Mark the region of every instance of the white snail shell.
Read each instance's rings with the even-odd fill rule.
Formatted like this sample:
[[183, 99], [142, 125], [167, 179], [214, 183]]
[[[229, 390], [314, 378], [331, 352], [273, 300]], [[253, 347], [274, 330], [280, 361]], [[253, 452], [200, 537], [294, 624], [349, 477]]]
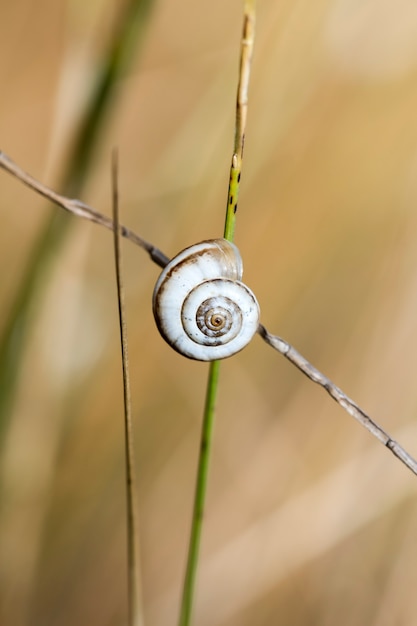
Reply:
[[217, 239], [200, 242], [184, 250], [171, 260], [162, 272], [155, 286], [153, 297], [153, 311], [157, 326], [164, 339], [178, 352], [189, 358], [204, 361], [209, 361], [226, 358], [243, 349], [250, 341], [256, 332], [259, 324], [259, 306], [255, 296], [249, 288], [241, 282], [243, 266], [239, 251], [234, 244], [224, 239]]

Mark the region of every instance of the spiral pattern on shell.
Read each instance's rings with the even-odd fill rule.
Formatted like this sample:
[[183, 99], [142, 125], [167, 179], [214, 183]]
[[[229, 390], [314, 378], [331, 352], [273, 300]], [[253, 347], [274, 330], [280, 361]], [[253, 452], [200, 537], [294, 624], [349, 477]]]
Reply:
[[153, 297], [153, 311], [157, 326], [163, 338], [178, 352], [189, 358], [204, 361], [209, 361], [227, 358], [245, 347], [256, 332], [259, 322], [259, 306], [255, 297], [251, 290], [241, 282], [243, 267], [239, 251], [234, 244], [223, 239], [216, 239], [202, 242], [185, 249], [172, 259], [162, 272], [155, 286]]

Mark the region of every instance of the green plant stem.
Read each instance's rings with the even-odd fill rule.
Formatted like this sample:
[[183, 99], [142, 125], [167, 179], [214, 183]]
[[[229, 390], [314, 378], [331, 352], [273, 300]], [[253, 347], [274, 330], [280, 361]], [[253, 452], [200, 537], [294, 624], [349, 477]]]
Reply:
[[206, 496], [210, 454], [213, 434], [215, 411], [215, 406], [218, 388], [220, 361], [213, 361], [210, 366], [205, 405], [200, 448], [194, 503], [193, 516], [188, 555], [179, 623], [179, 626], [186, 626], [190, 623], [194, 592], [204, 513], [205, 500]]
[[[210, 365], [202, 430], [191, 532], [190, 536], [187, 562], [180, 613], [179, 626], [189, 626], [191, 618], [200, 545], [207, 487], [207, 483], [215, 414], [215, 407], [219, 384], [220, 362], [215, 360]], [[236, 218], [246, 126], [249, 77], [254, 38], [255, 14], [255, 0], [245, 0], [242, 38], [236, 106], [235, 137], [230, 174], [224, 232], [224, 238], [230, 241], [234, 239]]]
[[[0, 342], [0, 444], [3, 439], [9, 420], [32, 320], [39, 306], [41, 296], [47, 283], [48, 270], [69, 233], [73, 220], [67, 215], [54, 211], [45, 225], [29, 256], [26, 271], [20, 281], [18, 289], [2, 331]], [[97, 73], [97, 80], [74, 141], [62, 187], [66, 195], [79, 196], [87, 179], [94, 154], [106, 116], [112, 103], [118, 83], [143, 36], [148, 17], [155, 0], [130, 0], [121, 13], [109, 48], [101, 62], [102, 68]]]

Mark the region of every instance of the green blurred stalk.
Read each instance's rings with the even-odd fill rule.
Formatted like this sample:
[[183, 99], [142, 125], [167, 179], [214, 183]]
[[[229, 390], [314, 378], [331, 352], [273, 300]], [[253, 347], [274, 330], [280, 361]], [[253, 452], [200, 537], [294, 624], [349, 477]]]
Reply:
[[[113, 38], [97, 72], [97, 80], [75, 138], [61, 188], [64, 194], [73, 197], [79, 197], [87, 180], [96, 148], [108, 113], [117, 91], [118, 82], [125, 72], [143, 40], [151, 10], [156, 0], [129, 0], [120, 13]], [[20, 282], [16, 296], [11, 308], [0, 339], [0, 446], [4, 437], [12, 409], [20, 371], [33, 318], [40, 304], [41, 297], [47, 285], [48, 270], [69, 233], [74, 218], [54, 208], [31, 252], [25, 273]]]

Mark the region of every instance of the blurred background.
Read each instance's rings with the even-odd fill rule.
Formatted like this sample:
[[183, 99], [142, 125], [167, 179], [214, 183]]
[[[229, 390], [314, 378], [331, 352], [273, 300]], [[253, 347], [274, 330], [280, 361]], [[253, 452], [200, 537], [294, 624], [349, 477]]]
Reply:
[[[290, 342], [361, 405], [413, 454], [417, 454], [417, 9], [415, 0], [264, 0], [259, 3], [245, 154], [236, 238], [245, 263], [245, 281], [258, 296], [264, 325]], [[21, 300], [41, 233], [61, 211], [0, 171], [1, 330], [3, 337], [0, 460], [0, 622], [12, 626], [118, 625], [127, 622], [124, 457], [120, 350], [111, 234], [98, 226], [74, 218], [63, 236], [54, 238], [27, 307]], [[417, 479], [324, 393], [257, 337], [242, 353], [223, 363], [194, 621], [202, 626], [334, 625], [405, 626], [416, 623], [417, 524]], [[91, 142], [82, 124], [127, 2], [18, 0], [0, 4], [0, 147], [24, 169], [58, 191], [75, 193], [103, 213], [110, 214], [110, 151], [119, 148], [122, 222], [172, 256], [187, 245], [222, 234], [232, 145], [242, 2], [157, 0], [140, 19], [138, 45], [131, 46], [122, 75], [115, 80], [105, 115]], [[151, 314], [151, 295], [159, 270], [138, 247], [123, 243], [138, 481], [145, 617], [147, 626], [176, 624], [186, 556], [203, 405], [208, 367], [176, 355], [159, 337]], [[84, 145], [74, 179], [74, 144], [83, 132]]]

